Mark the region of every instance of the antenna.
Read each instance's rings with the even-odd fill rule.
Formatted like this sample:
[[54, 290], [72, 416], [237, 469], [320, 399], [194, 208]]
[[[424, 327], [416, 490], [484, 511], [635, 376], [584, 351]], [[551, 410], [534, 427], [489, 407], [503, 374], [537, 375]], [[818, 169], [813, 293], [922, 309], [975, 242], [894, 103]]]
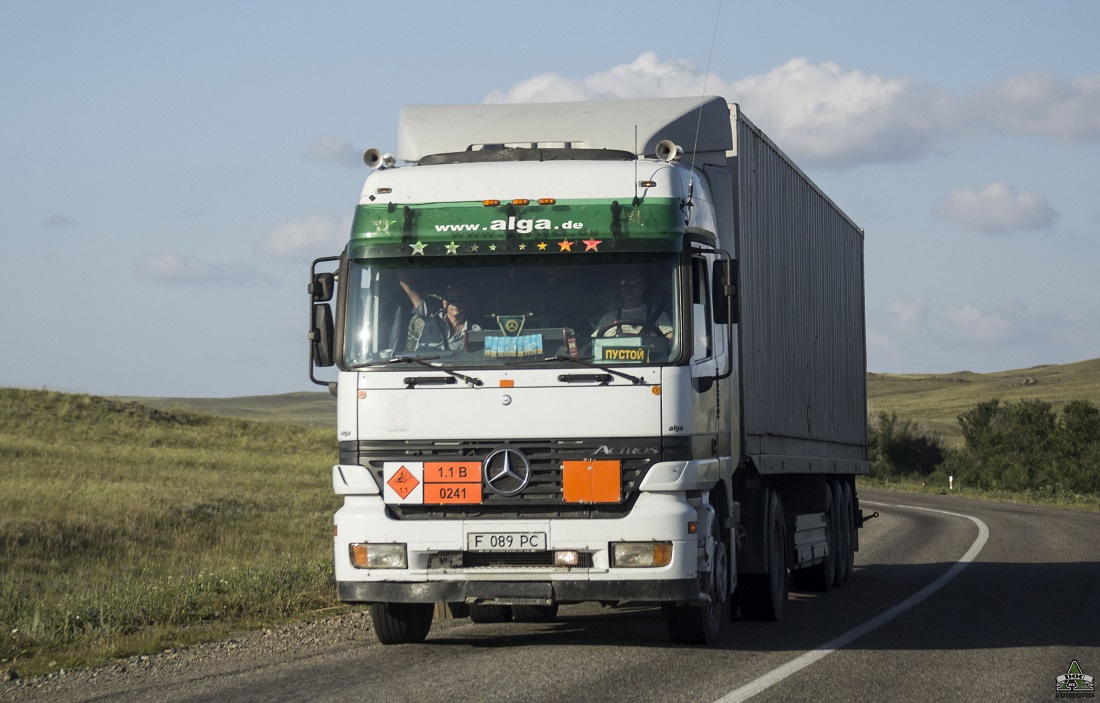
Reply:
[[687, 203], [690, 208], [693, 193], [695, 164], [696, 163], [698, 142], [701, 125], [702, 110], [706, 95], [706, 88], [709, 76], [718, 27], [722, 4], [722, 0], [719, 0], [708, 58], [704, 79], [700, 102], [697, 112], [697, 123], [694, 142], [692, 152], [692, 170], [689, 180], [688, 199]]
[[638, 125], [635, 123], [634, 130], [634, 151], [635, 155], [634, 162], [635, 166], [634, 183], [634, 196], [633, 203], [634, 207], [637, 207], [639, 200], [638, 189], [639, 185], [638, 170]]

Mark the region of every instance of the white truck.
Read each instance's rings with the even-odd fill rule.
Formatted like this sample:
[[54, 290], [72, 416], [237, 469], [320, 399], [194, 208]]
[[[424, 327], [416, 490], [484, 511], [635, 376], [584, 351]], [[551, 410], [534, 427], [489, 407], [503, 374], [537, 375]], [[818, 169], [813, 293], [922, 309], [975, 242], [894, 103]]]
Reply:
[[[335, 518], [335, 575], [340, 601], [369, 604], [378, 639], [384, 643], [414, 643], [427, 637], [437, 603], [477, 622], [554, 619], [560, 603], [659, 603], [673, 642], [711, 644], [738, 609], [746, 619], [779, 620], [791, 585], [825, 591], [849, 578], [862, 522], [854, 478], [867, 471], [863, 234], [733, 103], [709, 97], [578, 103], [407, 107], [402, 113], [396, 157], [371, 149], [364, 157], [370, 167], [345, 251], [315, 261], [311, 273], [310, 377], [337, 395], [339, 458], [332, 471], [334, 490], [345, 499]], [[337, 366], [336, 381], [318, 378], [316, 368]]]

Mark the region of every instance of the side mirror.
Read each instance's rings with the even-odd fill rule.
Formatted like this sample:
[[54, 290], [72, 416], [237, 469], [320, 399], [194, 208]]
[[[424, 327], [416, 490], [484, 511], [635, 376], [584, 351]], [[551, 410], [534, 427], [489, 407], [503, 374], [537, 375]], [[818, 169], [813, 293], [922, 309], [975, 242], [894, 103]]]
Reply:
[[309, 336], [311, 347], [313, 367], [329, 367], [335, 364], [334, 351], [335, 324], [331, 308], [328, 304], [321, 303], [313, 306], [313, 318]]
[[713, 263], [712, 278], [712, 295], [714, 303], [714, 320], [716, 324], [737, 324], [739, 320], [739, 269], [737, 260], [718, 260]]
[[314, 261], [311, 270], [311, 278], [307, 289], [311, 300], [311, 310], [308, 336], [310, 348], [309, 380], [320, 385], [332, 386], [329, 382], [318, 379], [314, 373], [315, 368], [330, 367], [336, 364], [336, 352], [335, 325], [332, 301], [335, 292], [337, 276], [336, 272], [317, 272], [318, 264], [337, 262], [342, 258], [337, 256], [320, 258]]
[[312, 303], [321, 303], [330, 301], [333, 297], [335, 285], [335, 274], [330, 272], [316, 273], [308, 287], [308, 291], [311, 297]]

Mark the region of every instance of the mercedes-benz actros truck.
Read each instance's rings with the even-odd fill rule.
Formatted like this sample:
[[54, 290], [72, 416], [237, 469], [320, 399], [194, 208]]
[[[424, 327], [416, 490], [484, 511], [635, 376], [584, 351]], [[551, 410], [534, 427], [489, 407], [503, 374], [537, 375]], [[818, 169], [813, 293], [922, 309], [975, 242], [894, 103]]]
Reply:
[[849, 579], [862, 521], [854, 478], [867, 472], [863, 232], [732, 102], [708, 97], [575, 103], [406, 107], [400, 120], [396, 156], [373, 149], [346, 249], [315, 261], [311, 272], [310, 377], [336, 393], [339, 454], [331, 479], [344, 504], [335, 515], [335, 577], [340, 601], [369, 604], [375, 631], [382, 643], [418, 642], [428, 635], [438, 603], [478, 622], [554, 619], [560, 603], [659, 604], [673, 642], [711, 644], [736, 612], [749, 619], [779, 620], [791, 585], [824, 591]]

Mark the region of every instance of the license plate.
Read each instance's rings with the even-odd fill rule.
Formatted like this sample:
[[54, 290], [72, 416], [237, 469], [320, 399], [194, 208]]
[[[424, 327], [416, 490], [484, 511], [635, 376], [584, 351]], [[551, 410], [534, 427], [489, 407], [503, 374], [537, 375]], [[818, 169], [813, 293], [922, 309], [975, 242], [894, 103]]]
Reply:
[[489, 532], [485, 533], [467, 533], [467, 551], [545, 551], [547, 542], [546, 533], [542, 532]]

